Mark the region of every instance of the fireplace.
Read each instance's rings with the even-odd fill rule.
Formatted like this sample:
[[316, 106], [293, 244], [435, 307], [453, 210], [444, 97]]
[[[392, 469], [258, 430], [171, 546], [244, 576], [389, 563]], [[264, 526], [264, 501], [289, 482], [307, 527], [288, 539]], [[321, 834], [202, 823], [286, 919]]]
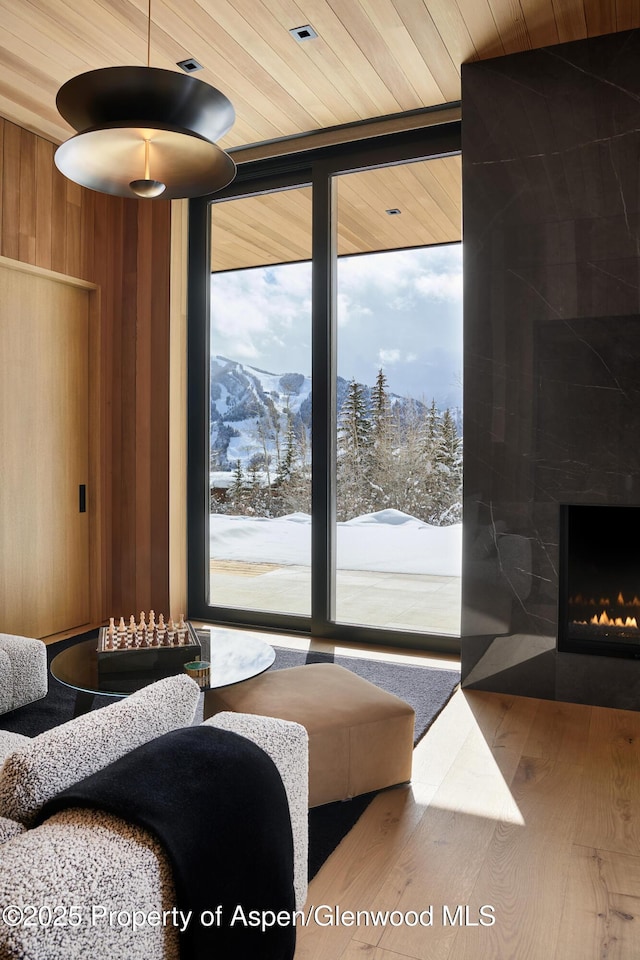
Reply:
[[558, 651], [565, 652], [640, 659], [640, 507], [589, 505], [562, 505], [560, 516]]

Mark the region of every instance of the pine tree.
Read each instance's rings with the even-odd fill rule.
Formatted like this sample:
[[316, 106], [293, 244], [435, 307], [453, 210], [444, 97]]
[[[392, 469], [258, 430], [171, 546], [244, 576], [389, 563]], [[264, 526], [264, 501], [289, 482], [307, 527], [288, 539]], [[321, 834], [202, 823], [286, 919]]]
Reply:
[[352, 379], [340, 412], [338, 432], [338, 442], [343, 451], [350, 452], [360, 455], [368, 451], [372, 443], [372, 433], [371, 424], [364, 395], [364, 386]]
[[291, 479], [294, 469], [296, 457], [297, 441], [292, 414], [287, 409], [287, 429], [285, 437], [285, 446], [283, 458], [279, 462], [275, 482], [276, 486], [280, 486]]
[[351, 379], [340, 413], [338, 428], [337, 484], [337, 515], [340, 522], [370, 511], [371, 503], [371, 491], [370, 487], [372, 455], [372, 429], [364, 393], [364, 386]]
[[436, 452], [436, 471], [439, 478], [439, 487], [438, 520], [441, 525], [447, 525], [461, 520], [462, 482], [462, 447], [451, 411], [447, 408], [443, 415], [440, 435]]
[[440, 418], [436, 404], [435, 399], [433, 398], [426, 417], [425, 443], [427, 452], [430, 454], [437, 445], [441, 427]]
[[261, 516], [269, 516], [263, 487], [259, 475], [259, 465], [256, 458], [253, 458], [249, 465], [249, 476], [246, 485], [245, 499], [248, 506], [247, 511], [254, 515]]
[[371, 414], [372, 450], [370, 504], [372, 510], [379, 510], [393, 506], [393, 491], [397, 479], [394, 467], [393, 432], [392, 428], [393, 418], [386, 377], [382, 369], [379, 369], [374, 387], [371, 392]]
[[240, 459], [238, 459], [234, 470], [232, 482], [228, 490], [228, 497], [236, 510], [238, 510], [242, 507], [246, 491], [245, 480]]
[[311, 513], [311, 450], [310, 439], [306, 428], [302, 420], [298, 417], [297, 427], [294, 421], [294, 429], [295, 451], [292, 468], [291, 476], [286, 485], [287, 493], [286, 500], [283, 505], [288, 513], [294, 512]]
[[449, 471], [454, 472], [459, 462], [460, 442], [457, 434], [457, 430], [450, 410], [446, 409], [442, 417], [442, 424], [436, 456], [436, 459], [439, 464], [446, 467]]
[[431, 403], [426, 411], [422, 434], [421, 470], [422, 468], [421, 519], [432, 524], [437, 524], [441, 509], [442, 500], [441, 487], [441, 477], [438, 471], [438, 453], [440, 446], [442, 427], [442, 421], [434, 398]]
[[391, 416], [391, 407], [388, 390], [388, 382], [381, 367], [377, 375], [375, 384], [371, 391], [371, 419], [374, 444], [378, 444], [386, 440], [390, 432]]

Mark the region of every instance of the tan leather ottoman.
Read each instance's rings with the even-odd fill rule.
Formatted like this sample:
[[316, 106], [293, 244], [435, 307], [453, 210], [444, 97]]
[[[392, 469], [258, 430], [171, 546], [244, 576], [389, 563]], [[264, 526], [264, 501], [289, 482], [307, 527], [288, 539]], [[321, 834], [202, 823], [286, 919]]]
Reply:
[[306, 728], [309, 736], [309, 807], [340, 800], [411, 780], [414, 724], [414, 709], [405, 702], [346, 669], [334, 664], [311, 664], [267, 672], [245, 682], [205, 692], [204, 719], [224, 710], [269, 716], [298, 722]]

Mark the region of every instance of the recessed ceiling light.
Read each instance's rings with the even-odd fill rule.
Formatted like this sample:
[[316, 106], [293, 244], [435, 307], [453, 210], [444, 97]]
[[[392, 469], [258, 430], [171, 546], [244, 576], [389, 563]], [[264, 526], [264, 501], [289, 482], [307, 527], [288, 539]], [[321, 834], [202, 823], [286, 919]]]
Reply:
[[289, 30], [290, 34], [299, 42], [315, 38], [318, 36], [316, 32], [311, 25], [307, 24], [302, 26], [296, 27]]
[[397, 208], [390, 208], [385, 210], [386, 214], [391, 216], [395, 215], [399, 215], [401, 214], [401, 210]]
[[203, 66], [197, 61], [193, 58], [188, 58], [188, 59], [178, 62], [177, 65], [178, 66], [187, 73], [192, 73], [199, 70], [203, 69]]

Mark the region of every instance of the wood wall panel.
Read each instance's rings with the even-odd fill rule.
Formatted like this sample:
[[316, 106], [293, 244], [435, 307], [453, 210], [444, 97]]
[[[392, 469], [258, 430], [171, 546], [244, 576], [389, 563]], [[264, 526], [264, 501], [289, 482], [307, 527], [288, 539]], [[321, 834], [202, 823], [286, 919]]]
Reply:
[[188, 200], [172, 201], [171, 240], [170, 315], [170, 360], [168, 401], [169, 417], [169, 596], [172, 609], [178, 612], [187, 610], [187, 447], [185, 435], [185, 425], [187, 421], [187, 266], [188, 244]]
[[89, 416], [95, 409], [90, 378], [90, 334], [95, 290], [81, 281], [65, 281], [28, 264], [0, 259], [0, 356], [7, 358], [0, 381], [0, 442], [2, 483], [0, 487], [0, 630], [39, 638], [90, 622], [93, 561], [90, 536], [93, 515], [78, 512], [78, 487], [82, 482], [93, 489], [89, 452]]
[[100, 420], [93, 427], [100, 436], [102, 505], [101, 618], [153, 609], [168, 612], [168, 430], [170, 202], [126, 200], [94, 193], [69, 182], [58, 172], [53, 160], [54, 145], [0, 117], [0, 255], [92, 282], [99, 286], [101, 391]]
[[2, 231], [0, 249], [0, 254], [13, 259], [19, 259], [19, 217], [20, 161], [21, 129], [14, 124], [4, 123], [3, 152], [3, 177], [2, 190], [3, 196]]
[[[170, 299], [171, 219], [171, 203], [166, 201], [163, 205], [162, 223], [158, 222], [159, 218], [154, 204], [137, 205], [147, 216], [152, 243], [152, 257], [145, 300], [148, 317], [148, 339], [150, 347], [150, 438], [148, 482], [151, 493], [150, 502], [151, 540], [153, 547], [150, 557], [150, 575], [151, 585], [162, 582], [169, 593], [169, 446], [170, 334], [169, 311]], [[139, 252], [147, 256], [145, 246], [139, 244]], [[159, 608], [166, 611], [168, 599]], [[164, 518], [161, 524], [156, 523], [157, 516]], [[186, 418], [183, 422], [183, 432], [186, 428]], [[186, 612], [184, 608], [173, 613]], [[165, 265], [159, 270], [159, 264]]]

